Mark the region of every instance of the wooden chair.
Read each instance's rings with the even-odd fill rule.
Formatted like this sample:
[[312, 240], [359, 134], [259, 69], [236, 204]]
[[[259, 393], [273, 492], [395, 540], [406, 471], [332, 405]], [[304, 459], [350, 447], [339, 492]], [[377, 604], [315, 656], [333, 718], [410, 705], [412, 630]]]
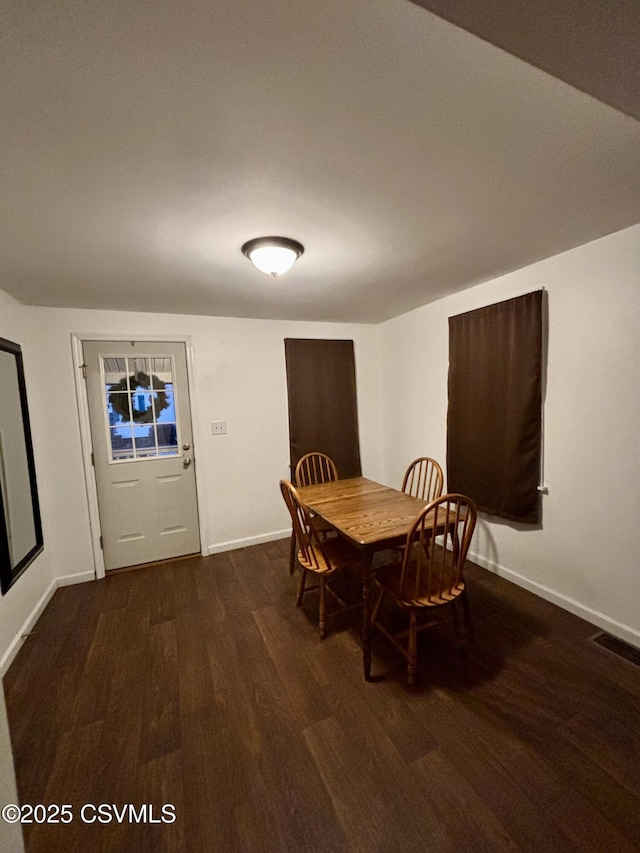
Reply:
[[[339, 572], [349, 568], [359, 573], [361, 561], [360, 552], [340, 537], [329, 539], [321, 539], [308, 509], [300, 499], [295, 487], [284, 479], [280, 484], [281, 493], [291, 516], [295, 540], [298, 544], [297, 558], [302, 570], [296, 602], [296, 606], [301, 606], [304, 594], [314, 589], [320, 589], [319, 610], [319, 627], [321, 639], [326, 636], [326, 592], [330, 592], [341, 606], [341, 613], [361, 605], [361, 601], [348, 606], [329, 584], [328, 579]], [[318, 576], [319, 584], [310, 587], [306, 586], [307, 576], [310, 571]]]
[[337, 468], [332, 459], [326, 454], [319, 452], [310, 452], [300, 458], [296, 466], [294, 478], [297, 487], [320, 484], [322, 483], [335, 481], [339, 479]]
[[442, 469], [436, 460], [428, 457], [420, 457], [412, 462], [405, 473], [402, 485], [402, 491], [423, 500], [431, 501], [441, 496], [443, 488], [444, 479]]
[[[294, 481], [297, 487], [312, 485], [339, 480], [337, 468], [332, 459], [324, 453], [318, 452], [310, 452], [300, 458], [295, 468]], [[295, 533], [292, 529], [290, 548], [290, 574], [292, 575], [295, 569], [296, 545]], [[331, 527], [320, 520], [317, 525], [317, 529], [325, 535], [331, 531]]]
[[[420, 511], [408, 534], [401, 566], [396, 562], [378, 569], [375, 576], [382, 589], [373, 610], [372, 623], [398, 648], [408, 661], [408, 682], [415, 685], [417, 666], [417, 633], [430, 623], [418, 625], [417, 615], [421, 612], [435, 612], [435, 608], [448, 605], [453, 615], [456, 632], [463, 647], [472, 634], [471, 619], [466, 595], [463, 568], [477, 519], [477, 508], [471, 499], [459, 494], [448, 494], [435, 499]], [[389, 595], [397, 606], [409, 612], [410, 630], [393, 634], [377, 617], [384, 595]], [[463, 607], [464, 627], [463, 629], [457, 607]], [[436, 537], [445, 533], [443, 545], [436, 544]], [[451, 539], [451, 549], [446, 545]]]
[[[431, 501], [441, 496], [443, 488], [444, 479], [442, 469], [437, 461], [429, 457], [418, 457], [408, 467], [403, 478], [402, 491], [422, 500]], [[402, 546], [399, 548], [395, 547], [391, 549], [397, 554], [402, 550]]]

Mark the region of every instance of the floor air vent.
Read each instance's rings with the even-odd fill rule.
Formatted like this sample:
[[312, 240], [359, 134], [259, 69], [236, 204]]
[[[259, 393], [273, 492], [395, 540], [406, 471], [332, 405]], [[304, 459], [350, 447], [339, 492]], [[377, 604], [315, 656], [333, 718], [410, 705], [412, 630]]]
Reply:
[[636, 648], [621, 640], [605, 632], [600, 632], [590, 638], [592, 642], [611, 653], [640, 668], [640, 649]]

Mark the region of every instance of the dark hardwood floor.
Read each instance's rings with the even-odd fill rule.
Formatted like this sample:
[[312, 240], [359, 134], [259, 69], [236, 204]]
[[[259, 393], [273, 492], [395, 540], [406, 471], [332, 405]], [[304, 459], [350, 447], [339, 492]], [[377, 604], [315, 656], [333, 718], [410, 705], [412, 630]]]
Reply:
[[[171, 563], [58, 590], [4, 679], [21, 803], [71, 804], [75, 820], [68, 824], [25, 826], [26, 850], [39, 853], [87, 851], [209, 851], [409, 853], [413, 851], [640, 851], [640, 670], [587, 642], [596, 628], [474, 565], [467, 575], [477, 637], [466, 659], [448, 642], [446, 630], [423, 632], [418, 687], [406, 687], [404, 660], [378, 635], [374, 644], [375, 683], [363, 682], [357, 612], [332, 624], [326, 641], [318, 638], [314, 597], [309, 594], [301, 611], [294, 606], [296, 580], [288, 575], [288, 539], [207, 558]], [[174, 823], [84, 823], [79, 815], [84, 804], [150, 805], [147, 816], [161, 821], [163, 803], [175, 806]]]

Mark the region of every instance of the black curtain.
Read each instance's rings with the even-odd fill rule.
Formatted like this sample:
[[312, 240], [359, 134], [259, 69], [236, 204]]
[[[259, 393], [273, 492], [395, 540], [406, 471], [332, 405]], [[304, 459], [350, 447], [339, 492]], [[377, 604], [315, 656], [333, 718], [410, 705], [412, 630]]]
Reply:
[[540, 523], [540, 496], [538, 490], [540, 471], [542, 431], [542, 290], [532, 293], [449, 318], [449, 355], [447, 441], [447, 491], [467, 494], [485, 512], [519, 522]]
[[337, 467], [340, 478], [361, 476], [357, 413], [356, 379], [353, 340], [285, 339], [285, 350], [289, 414], [290, 462], [292, 474], [299, 459], [308, 452], [320, 451], [332, 458]]

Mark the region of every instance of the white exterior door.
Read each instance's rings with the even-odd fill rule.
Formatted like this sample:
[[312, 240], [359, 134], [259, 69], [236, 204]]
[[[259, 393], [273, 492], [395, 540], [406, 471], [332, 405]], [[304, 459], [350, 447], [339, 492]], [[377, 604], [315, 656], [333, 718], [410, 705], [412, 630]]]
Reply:
[[116, 569], [200, 552], [200, 543], [193, 457], [193, 443], [187, 377], [185, 346], [180, 343], [85, 341], [83, 345], [93, 452], [105, 569]]

